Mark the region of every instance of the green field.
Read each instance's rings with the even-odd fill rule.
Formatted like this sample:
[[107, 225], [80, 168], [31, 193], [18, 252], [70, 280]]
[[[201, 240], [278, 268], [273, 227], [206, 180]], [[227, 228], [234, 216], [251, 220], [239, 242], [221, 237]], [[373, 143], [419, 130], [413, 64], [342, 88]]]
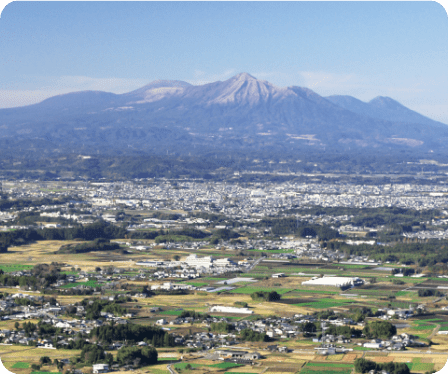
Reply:
[[305, 293], [312, 294], [326, 294], [333, 295], [337, 295], [341, 292], [333, 291], [320, 290], [300, 289], [296, 289], [291, 292]]
[[[349, 364], [317, 363], [309, 363], [304, 366], [300, 372], [302, 374], [316, 374], [320, 373], [331, 374], [350, 374], [352, 371], [354, 366]], [[330, 370], [334, 368], [340, 370]]]
[[224, 369], [232, 368], [237, 367], [244, 366], [239, 364], [231, 362], [224, 362], [220, 363], [211, 365], [207, 365], [210, 367], [214, 367]]
[[9, 272], [13, 272], [25, 270], [28, 270], [34, 267], [33, 266], [33, 265], [12, 264], [11, 264], [0, 264], [0, 269], [4, 271], [3, 272], [7, 273]]
[[59, 273], [63, 274], [70, 275], [78, 275], [79, 272], [75, 271], [62, 271]]
[[22, 362], [18, 362], [14, 364], [11, 368], [23, 369], [27, 369], [31, 366], [30, 365], [29, 363]]
[[301, 307], [306, 306], [318, 309], [324, 309], [328, 308], [341, 306], [345, 304], [355, 303], [354, 302], [356, 301], [349, 300], [345, 300], [325, 299], [325, 298], [318, 301], [317, 301], [305, 303], [293, 304], [294, 305]]
[[337, 264], [337, 267], [342, 267], [348, 269], [362, 269], [369, 268], [369, 265], [359, 265], [343, 264]]
[[271, 288], [251, 287], [244, 287], [240, 288], [229, 291], [229, 293], [244, 294], [251, 294], [255, 292], [261, 291], [268, 292], [276, 291], [276, 292], [281, 295], [294, 290], [293, 289], [277, 288]]
[[190, 364], [188, 363], [183, 362], [181, 363], [177, 363], [173, 365], [174, 369], [179, 370], [185, 370], [185, 369], [187, 365], [191, 365], [192, 368], [197, 368], [203, 366], [203, 365], [191, 363]]
[[106, 284], [104, 283], [99, 283], [96, 281], [89, 281], [85, 282], [79, 282], [69, 283], [62, 286], [59, 288], [73, 288], [78, 286], [95, 287], [102, 287], [100, 286]]
[[352, 364], [348, 364], [330, 363], [315, 363], [311, 362], [307, 364], [306, 363], [305, 368], [310, 367], [325, 367], [342, 368], [353, 368], [353, 366]]
[[413, 330], [419, 331], [424, 330], [431, 330], [435, 328], [435, 326], [433, 325], [421, 325], [417, 326], [414, 326], [410, 328]]
[[185, 282], [185, 284], [191, 285], [197, 287], [202, 287], [208, 285], [208, 283], [202, 282]]
[[353, 350], [360, 351], [368, 351], [372, 349], [370, 348], [358, 346], [355, 346], [354, 348], [353, 346]]
[[434, 366], [434, 363], [421, 363], [421, 358], [414, 358], [411, 363], [406, 363], [410, 370], [415, 371], [429, 371], [433, 370]]
[[431, 319], [427, 319], [414, 321], [414, 324], [424, 324], [428, 322], [442, 322], [443, 320], [437, 318], [433, 318]]
[[158, 314], [160, 314], [164, 315], [179, 316], [182, 314], [183, 310], [165, 310], [167, 311], [163, 311]]

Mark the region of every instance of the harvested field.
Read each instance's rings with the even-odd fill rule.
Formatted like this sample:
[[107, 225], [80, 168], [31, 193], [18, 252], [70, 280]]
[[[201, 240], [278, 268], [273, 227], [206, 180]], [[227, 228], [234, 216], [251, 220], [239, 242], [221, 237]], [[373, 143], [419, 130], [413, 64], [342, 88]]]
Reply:
[[394, 360], [394, 358], [392, 357], [372, 357], [371, 360], [375, 362], [380, 363], [393, 362]]
[[343, 356], [342, 361], [347, 362], [351, 361], [355, 361], [357, 357], [358, 358], [360, 358], [364, 355], [362, 353], [360, 354], [350, 353]]

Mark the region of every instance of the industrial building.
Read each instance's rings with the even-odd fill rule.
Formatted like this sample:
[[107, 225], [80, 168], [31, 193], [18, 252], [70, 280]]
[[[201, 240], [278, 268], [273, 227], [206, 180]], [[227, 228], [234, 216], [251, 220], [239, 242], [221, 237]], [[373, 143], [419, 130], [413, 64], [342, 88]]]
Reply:
[[344, 288], [362, 285], [364, 282], [363, 280], [357, 277], [325, 277], [319, 278], [315, 277], [310, 280], [302, 282], [302, 285], [321, 286], [331, 286], [335, 287]]

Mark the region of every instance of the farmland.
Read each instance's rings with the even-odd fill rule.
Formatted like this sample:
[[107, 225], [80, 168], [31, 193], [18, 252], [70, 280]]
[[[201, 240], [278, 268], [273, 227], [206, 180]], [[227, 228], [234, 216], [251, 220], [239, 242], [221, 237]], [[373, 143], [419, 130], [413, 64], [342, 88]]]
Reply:
[[[17, 374], [55, 373], [78, 370], [86, 374], [91, 373], [93, 363], [112, 363], [116, 373], [169, 374], [168, 366], [179, 374], [232, 373], [258, 374], [301, 373], [354, 374], [355, 360], [362, 357], [377, 363], [405, 363], [412, 374], [441, 369], [448, 357], [448, 313], [446, 270], [431, 251], [443, 256], [446, 248], [438, 242], [404, 240], [400, 234], [420, 230], [420, 222], [440, 223], [435, 213], [409, 209], [376, 208], [366, 211], [350, 208], [326, 210], [309, 206], [275, 210], [280, 215], [250, 216], [229, 214], [228, 209], [239, 209], [231, 196], [218, 212], [204, 200], [192, 210], [139, 206], [98, 205], [86, 195], [89, 204], [69, 202], [62, 207], [35, 211], [23, 209], [17, 215], [15, 226], [28, 229], [5, 228], [2, 234], [9, 247], [0, 256], [0, 316], [0, 356], [6, 368]], [[68, 244], [82, 245], [96, 240], [100, 243], [116, 243], [113, 250], [61, 254], [58, 249]], [[154, 182], [158, 195], [189, 192], [190, 182]], [[86, 191], [77, 185], [68, 188], [63, 182], [38, 189], [62, 194]], [[158, 355], [151, 365], [130, 357], [135, 347], [148, 361], [154, 347]], [[68, 222], [58, 215], [58, 209], [64, 214], [73, 214], [94, 223]], [[178, 204], [166, 196], [152, 200], [154, 204]], [[36, 226], [52, 221], [62, 228], [47, 229]], [[374, 241], [370, 244], [346, 244], [354, 239]], [[344, 225], [359, 225], [359, 231], [340, 229]], [[101, 184], [86, 188], [93, 194], [102, 189]], [[371, 232], [363, 227], [373, 224]]]

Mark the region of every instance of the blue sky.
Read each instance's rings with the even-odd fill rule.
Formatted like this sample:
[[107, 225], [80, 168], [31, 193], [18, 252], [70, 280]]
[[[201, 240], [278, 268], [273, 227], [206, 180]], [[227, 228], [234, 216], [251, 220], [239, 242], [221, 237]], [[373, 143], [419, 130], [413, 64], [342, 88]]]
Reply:
[[121, 93], [136, 89], [156, 79], [184, 80], [197, 85], [227, 78], [244, 71], [279, 86], [295, 85], [309, 87], [321, 95], [344, 94], [366, 101], [380, 95], [392, 97], [414, 110], [448, 124], [448, 19], [445, 9], [437, 2], [109, 2], [12, 2], [4, 8], [0, 20], [0, 108], [30, 104], [57, 94], [89, 89]]

